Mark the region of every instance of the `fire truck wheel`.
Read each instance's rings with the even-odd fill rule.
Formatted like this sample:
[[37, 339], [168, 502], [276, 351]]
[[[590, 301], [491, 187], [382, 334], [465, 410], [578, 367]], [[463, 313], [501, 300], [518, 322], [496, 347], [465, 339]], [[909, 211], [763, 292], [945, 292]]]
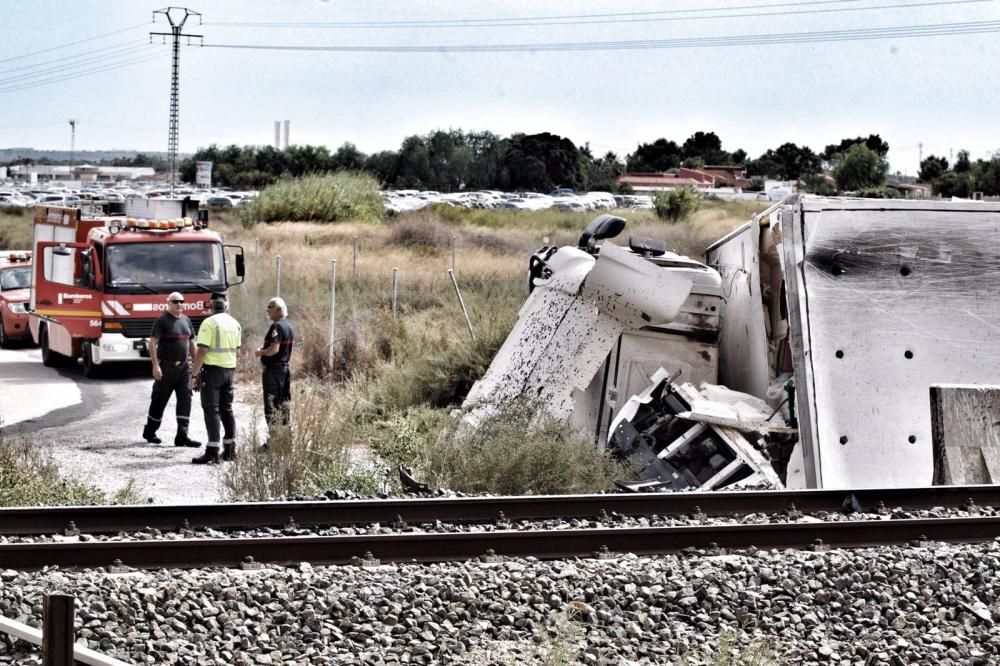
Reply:
[[9, 338], [5, 333], [3, 319], [2, 314], [0, 314], [0, 348], [8, 348], [11, 346], [11, 342]]
[[95, 378], [100, 376], [102, 368], [102, 366], [93, 362], [92, 343], [88, 341], [82, 343], [82, 358], [84, 375], [89, 378]]
[[40, 337], [40, 343], [43, 365], [54, 368], [65, 367], [69, 359], [63, 355], [51, 350], [49, 346], [49, 335], [46, 327], [41, 330]]

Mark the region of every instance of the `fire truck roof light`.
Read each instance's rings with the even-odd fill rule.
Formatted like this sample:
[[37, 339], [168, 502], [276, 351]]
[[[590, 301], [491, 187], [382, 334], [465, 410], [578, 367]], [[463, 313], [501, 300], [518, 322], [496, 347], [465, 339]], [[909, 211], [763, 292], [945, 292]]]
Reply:
[[115, 234], [123, 230], [138, 231], [175, 231], [189, 229], [199, 230], [207, 226], [189, 217], [166, 219], [116, 218], [107, 220], [107, 228], [111, 234]]

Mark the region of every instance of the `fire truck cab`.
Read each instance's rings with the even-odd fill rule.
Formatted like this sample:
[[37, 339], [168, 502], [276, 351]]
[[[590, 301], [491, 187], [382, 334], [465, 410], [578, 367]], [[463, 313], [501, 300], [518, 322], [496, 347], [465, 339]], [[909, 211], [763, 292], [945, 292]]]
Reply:
[[108, 363], [149, 359], [148, 339], [155, 319], [166, 310], [166, 295], [175, 291], [186, 294], [184, 309], [196, 328], [211, 314], [210, 296], [244, 280], [244, 259], [242, 246], [224, 245], [219, 235], [208, 229], [207, 217], [198, 217], [197, 203], [187, 199], [142, 202], [140, 213], [154, 217], [88, 217], [76, 208], [36, 207], [34, 221], [34, 263], [29, 312], [29, 326], [33, 340], [41, 347], [43, 364], [50, 367], [69, 366], [81, 358], [86, 376], [94, 376]]

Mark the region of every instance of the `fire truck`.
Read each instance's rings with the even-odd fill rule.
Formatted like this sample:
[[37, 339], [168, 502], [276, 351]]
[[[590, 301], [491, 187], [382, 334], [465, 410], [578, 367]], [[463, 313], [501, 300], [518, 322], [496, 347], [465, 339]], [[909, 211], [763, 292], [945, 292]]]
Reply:
[[34, 265], [29, 307], [29, 326], [32, 338], [41, 348], [43, 364], [50, 367], [72, 366], [80, 358], [86, 376], [97, 376], [107, 364], [149, 359], [148, 341], [154, 321], [166, 308], [166, 295], [175, 291], [185, 294], [184, 311], [196, 328], [211, 314], [210, 295], [242, 282], [245, 271], [243, 247], [224, 244], [218, 233], [209, 229], [206, 211], [199, 211], [197, 200], [165, 200], [137, 200], [127, 208], [125, 217], [89, 215], [77, 208], [35, 207], [33, 231]]
[[29, 336], [28, 332], [26, 307], [29, 295], [31, 264], [31, 252], [21, 251], [0, 251], [0, 348], [5, 348]]

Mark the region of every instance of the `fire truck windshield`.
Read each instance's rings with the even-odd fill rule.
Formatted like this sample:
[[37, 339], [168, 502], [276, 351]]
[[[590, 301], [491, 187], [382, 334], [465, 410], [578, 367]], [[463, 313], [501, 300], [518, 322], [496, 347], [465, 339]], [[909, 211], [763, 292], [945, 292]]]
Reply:
[[0, 290], [5, 291], [26, 288], [30, 286], [30, 275], [31, 267], [27, 266], [22, 266], [15, 268], [8, 268], [0, 271]]
[[213, 290], [225, 288], [225, 277], [223, 252], [221, 244], [209, 242], [154, 242], [150, 243], [125, 243], [108, 245], [106, 249], [107, 285], [112, 291], [127, 292], [135, 290], [148, 291], [172, 291], [177, 283], [192, 283], [197, 289], [199, 285]]

